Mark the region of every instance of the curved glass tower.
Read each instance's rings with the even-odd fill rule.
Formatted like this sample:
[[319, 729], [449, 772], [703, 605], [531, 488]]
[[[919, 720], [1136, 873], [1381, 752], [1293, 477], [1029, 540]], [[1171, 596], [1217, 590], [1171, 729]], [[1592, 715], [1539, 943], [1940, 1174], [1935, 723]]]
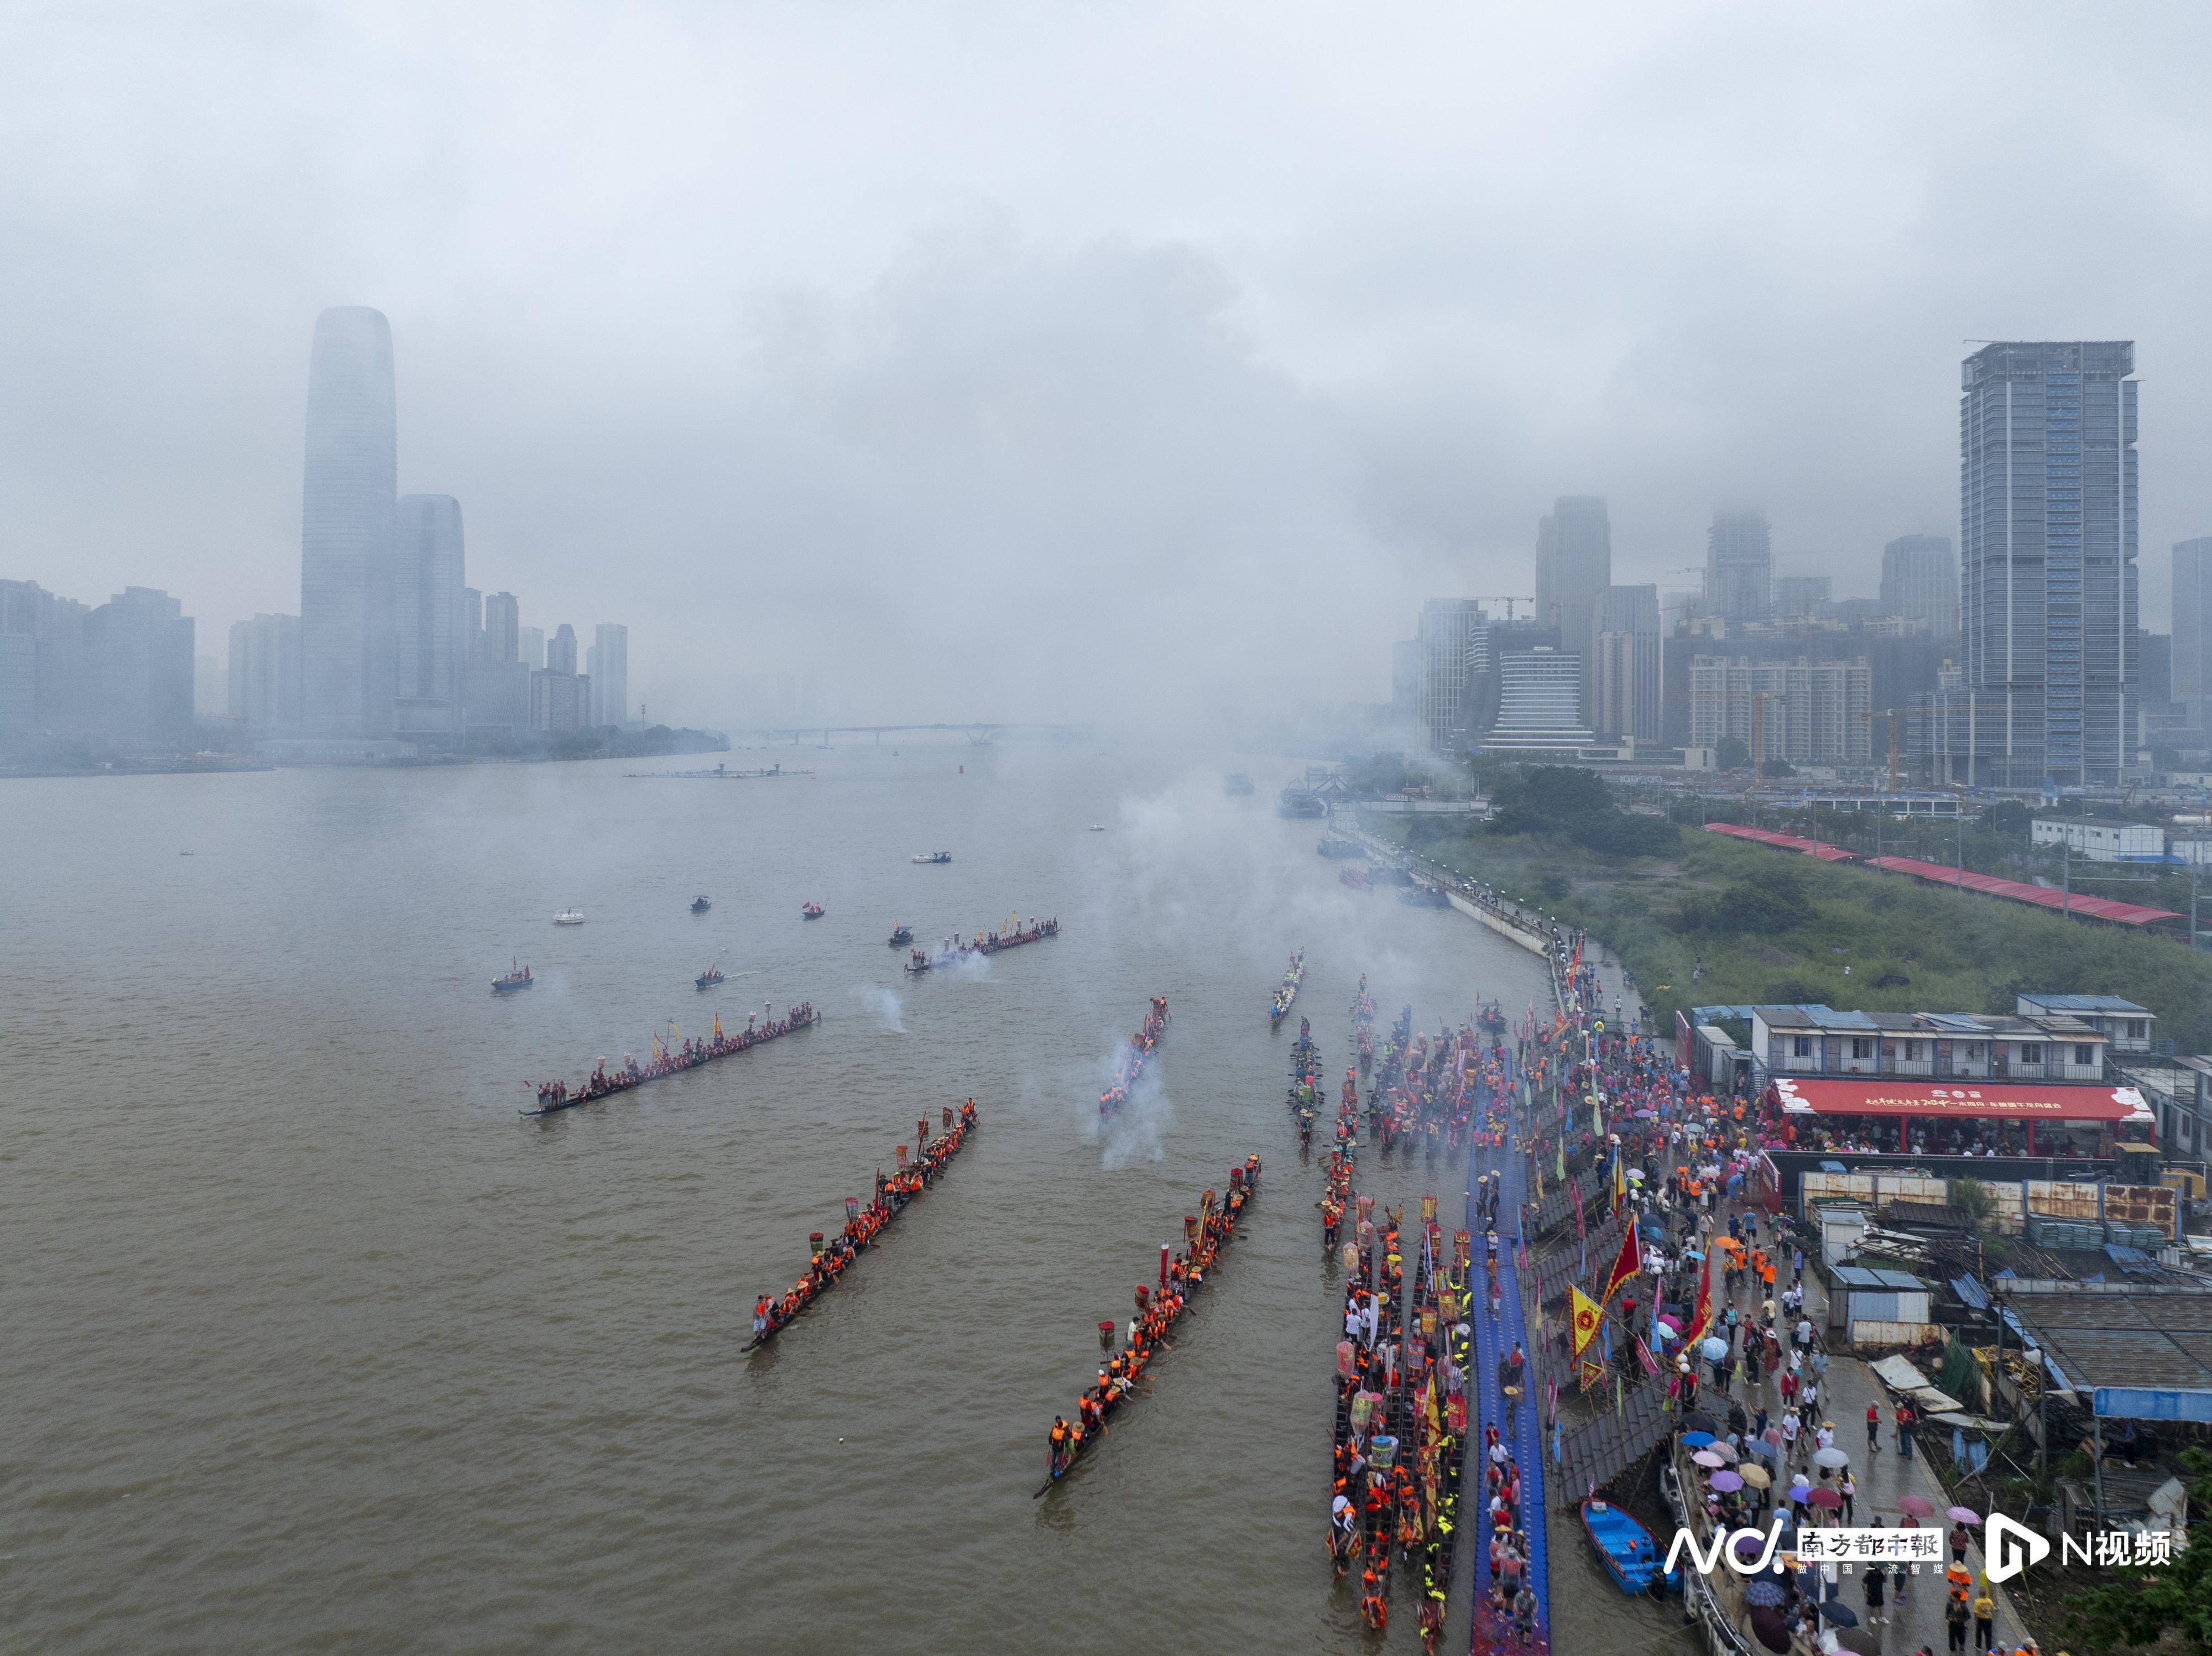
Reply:
[[317, 320], [311, 360], [306, 428], [300, 630], [303, 729], [309, 737], [385, 737], [392, 734], [397, 662], [394, 605], [396, 448], [392, 351], [388, 321], [374, 308], [348, 306], [325, 310]]

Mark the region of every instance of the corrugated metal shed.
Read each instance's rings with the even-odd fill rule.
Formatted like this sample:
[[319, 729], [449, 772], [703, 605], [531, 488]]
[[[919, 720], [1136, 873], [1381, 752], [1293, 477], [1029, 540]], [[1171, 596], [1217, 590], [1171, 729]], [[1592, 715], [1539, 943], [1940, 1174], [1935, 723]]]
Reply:
[[2212, 1420], [2212, 1295], [2184, 1292], [2069, 1293], [2015, 1294], [2011, 1305], [2036, 1343], [2046, 1347], [2079, 1388], [2096, 1392], [2100, 1411], [2139, 1417]]

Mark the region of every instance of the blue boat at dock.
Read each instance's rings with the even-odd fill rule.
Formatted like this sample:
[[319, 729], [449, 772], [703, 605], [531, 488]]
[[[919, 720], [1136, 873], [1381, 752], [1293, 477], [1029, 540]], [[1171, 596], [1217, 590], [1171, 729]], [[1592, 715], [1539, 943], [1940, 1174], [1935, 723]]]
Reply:
[[1601, 1499], [1586, 1500], [1580, 1507], [1583, 1526], [1613, 1580], [1626, 1594], [1650, 1592], [1655, 1578], [1662, 1577], [1668, 1590], [1680, 1588], [1679, 1572], [1662, 1572], [1662, 1557], [1650, 1531], [1638, 1520], [1617, 1506]]

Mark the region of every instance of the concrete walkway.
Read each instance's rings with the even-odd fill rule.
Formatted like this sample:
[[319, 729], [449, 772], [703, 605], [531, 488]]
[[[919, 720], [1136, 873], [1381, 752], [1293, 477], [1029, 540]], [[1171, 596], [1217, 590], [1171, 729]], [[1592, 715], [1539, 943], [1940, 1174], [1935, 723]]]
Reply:
[[[1820, 1406], [1803, 1438], [1796, 1465], [1810, 1471], [1810, 1429], [1832, 1420], [1837, 1447], [1850, 1457], [1848, 1471], [1856, 1484], [1851, 1525], [1869, 1528], [1877, 1514], [1888, 1528], [1900, 1523], [1899, 1496], [1917, 1494], [1934, 1504], [1934, 1517], [1923, 1522], [1948, 1536], [1950, 1526], [1943, 1513], [1952, 1502], [1917, 1446], [1910, 1459], [1897, 1453], [1891, 1397], [1866, 1363], [1849, 1355], [1832, 1355], [1820, 1381]], [[1903, 1602], [1899, 1603], [1893, 1572], [1880, 1622], [1869, 1623], [1863, 1580], [1856, 1572], [1840, 1577], [1840, 1594], [1887, 1652], [1908, 1656], [1925, 1647], [1942, 1653], [1947, 1650], [1944, 1565], [1907, 1576]], [[1996, 1608], [1993, 1632], [2000, 1647], [2011, 1650], [2025, 1635], [2002, 1585], [1990, 1589]], [[1783, 1410], [1777, 1380], [1768, 1374], [1757, 1387], [1741, 1386], [1734, 1393], [1748, 1412], [1762, 1403], [1772, 1421]], [[1807, 1312], [1818, 1329], [1826, 1326], [1826, 1296], [1808, 1263]], [[1726, 1417], [1727, 1398], [1709, 1386], [1701, 1392], [1701, 1404], [1718, 1420]], [[1879, 1444], [1869, 1449], [1864, 1415], [1870, 1401], [1880, 1406]], [[1974, 1538], [1966, 1563], [1978, 1580], [1982, 1564], [1979, 1528], [1969, 1528]], [[1736, 1300], [1740, 1311], [1753, 1307], [1747, 1284]], [[1777, 1293], [1788, 1283], [1787, 1255], [1777, 1280]], [[1772, 1494], [1779, 1499], [1790, 1479], [1778, 1476]], [[1948, 1429], [1923, 1427], [1920, 1440]], [[1975, 1648], [1973, 1629], [1968, 1624], [1969, 1650]]]

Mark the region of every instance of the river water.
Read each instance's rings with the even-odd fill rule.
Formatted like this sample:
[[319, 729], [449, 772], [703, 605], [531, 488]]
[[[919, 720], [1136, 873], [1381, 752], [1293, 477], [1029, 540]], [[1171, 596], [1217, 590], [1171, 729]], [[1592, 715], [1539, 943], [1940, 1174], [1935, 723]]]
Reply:
[[[940, 745], [731, 755], [817, 770], [770, 782], [625, 779], [698, 761], [16, 781], [0, 789], [0, 1035], [4, 1035], [5, 1450], [0, 1450], [0, 1608], [11, 1647], [43, 1650], [1266, 1651], [1369, 1648], [1322, 1550], [1336, 1291], [1282, 1093], [1289, 1031], [1271, 1036], [1264, 1005], [1291, 947], [1310, 951], [1302, 1011], [1333, 1056], [1345, 1052], [1355, 979], [1429, 1028], [1494, 994], [1516, 1012], [1546, 994], [1539, 961], [1462, 917], [1346, 889], [1313, 851], [1317, 826], [1273, 816], [1283, 761]], [[1138, 1403], [1069, 1482], [1038, 1501], [1046, 1428], [1095, 1364], [1098, 1320], [1123, 1316], [1196, 1194], [1255, 1149], [1267, 1164], [1261, 1201]], [[949, 1173], [812, 1313], [764, 1352], [741, 1356], [754, 1296], [788, 1280], [922, 1114], [974, 1095], [983, 1125]], [[690, 1034], [804, 997], [825, 1025], [613, 1101], [525, 1121], [530, 1082], [635, 1051], [670, 1017]], [[969, 971], [904, 981], [884, 936], [901, 919], [927, 940], [1018, 913], [1060, 917], [1064, 935]], [[1146, 1096], [1102, 1141], [1094, 1104], [1110, 1053], [1159, 992], [1175, 1013]], [[1363, 1182], [1389, 1201], [1462, 1197], [1463, 1168], [1376, 1169]], [[1639, 1650], [1667, 1622], [1632, 1605], [1596, 1618], [1579, 1649]], [[1389, 1648], [1414, 1649], [1414, 1596], [1399, 1588]], [[495, 999], [487, 981], [520, 956], [538, 986]], [[1255, 773], [1256, 798], [1224, 796], [1224, 764]], [[719, 955], [730, 981], [704, 995], [690, 980]]]

